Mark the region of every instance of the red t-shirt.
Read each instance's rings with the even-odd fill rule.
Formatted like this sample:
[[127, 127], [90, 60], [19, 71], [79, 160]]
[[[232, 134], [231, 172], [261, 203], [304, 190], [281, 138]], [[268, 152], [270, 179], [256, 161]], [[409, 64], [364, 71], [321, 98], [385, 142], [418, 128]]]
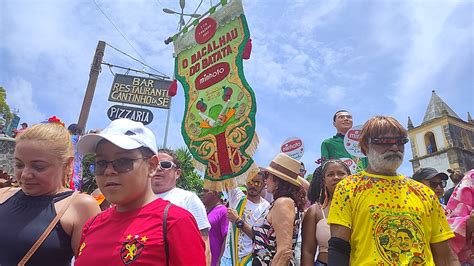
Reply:
[[[75, 266], [106, 265], [166, 265], [163, 232], [163, 214], [168, 201], [158, 199], [137, 210], [125, 212], [117, 212], [115, 207], [107, 210], [92, 218], [84, 225], [81, 239], [79, 252], [75, 262]], [[167, 236], [169, 248], [169, 259], [170, 265], [206, 265], [205, 246], [197, 226], [196, 222], [191, 213], [175, 205], [171, 205], [168, 212], [167, 223]]]

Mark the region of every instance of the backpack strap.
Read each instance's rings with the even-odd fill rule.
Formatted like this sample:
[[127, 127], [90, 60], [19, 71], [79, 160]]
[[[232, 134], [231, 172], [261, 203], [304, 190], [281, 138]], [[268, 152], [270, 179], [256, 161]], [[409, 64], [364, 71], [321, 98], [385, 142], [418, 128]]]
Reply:
[[164, 211], [163, 218], [163, 234], [165, 250], [166, 258], [166, 265], [169, 266], [169, 247], [167, 237], [167, 219], [169, 207], [170, 207], [172, 203], [170, 201], [166, 206]]
[[56, 216], [51, 222], [39, 238], [25, 255], [22, 259], [18, 264], [18, 266], [24, 266], [26, 263], [37, 250], [44, 241], [48, 236], [52, 230], [54, 228], [70, 205], [79, 193], [78, 191], [74, 191], [67, 202], [64, 204], [60, 211]]

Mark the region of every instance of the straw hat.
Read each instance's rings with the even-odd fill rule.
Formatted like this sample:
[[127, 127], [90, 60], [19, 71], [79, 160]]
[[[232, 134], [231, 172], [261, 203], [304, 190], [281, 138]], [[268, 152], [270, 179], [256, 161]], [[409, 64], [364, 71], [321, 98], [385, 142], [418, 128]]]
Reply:
[[262, 173], [263, 173], [267, 170], [265, 168], [261, 167], [255, 167], [250, 170], [246, 180], [246, 182], [249, 182], [250, 181], [259, 174]]
[[264, 169], [279, 178], [297, 186], [302, 186], [298, 178], [300, 171], [301, 166], [300, 162], [283, 153], [280, 153], [271, 161], [269, 166]]

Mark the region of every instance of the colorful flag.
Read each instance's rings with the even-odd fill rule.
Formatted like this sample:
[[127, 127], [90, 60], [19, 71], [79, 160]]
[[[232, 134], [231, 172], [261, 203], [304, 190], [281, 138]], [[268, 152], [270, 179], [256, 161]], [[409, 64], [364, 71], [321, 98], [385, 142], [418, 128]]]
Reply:
[[223, 6], [219, 9], [211, 8], [211, 14], [200, 21], [196, 20], [190, 30], [186, 27], [178, 34], [173, 37], [176, 57], [175, 66], [175, 77], [182, 85], [184, 89], [186, 107], [182, 127], [182, 134], [187, 145], [195, 160], [196, 168], [205, 172], [205, 187], [217, 190], [229, 189], [245, 180], [248, 171], [254, 163], [252, 157], [258, 143], [258, 139], [255, 130], [256, 103], [254, 94], [244, 75], [242, 53], [248, 54], [249, 41], [250, 37], [241, 1], [237, 0], [227, 4], [223, 1]]

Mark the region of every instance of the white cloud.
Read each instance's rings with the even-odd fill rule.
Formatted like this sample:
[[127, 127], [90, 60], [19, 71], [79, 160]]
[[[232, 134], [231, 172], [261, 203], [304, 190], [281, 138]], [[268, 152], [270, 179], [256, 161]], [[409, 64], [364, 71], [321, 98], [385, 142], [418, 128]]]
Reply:
[[347, 99], [347, 89], [343, 87], [339, 86], [336, 85], [329, 88], [325, 91], [325, 94], [322, 100], [327, 104], [336, 107], [341, 105], [341, 102], [346, 101], [343, 99]]
[[312, 31], [316, 28], [324, 25], [336, 17], [335, 15], [342, 6], [342, 0], [313, 1], [315, 0], [297, 0], [299, 1], [294, 1], [292, 6], [289, 6], [291, 10], [297, 13], [295, 17], [299, 18], [292, 21], [293, 22], [293, 26], [298, 32], [303, 33], [307, 33]]
[[27, 117], [28, 121], [26, 122], [36, 122], [44, 120], [47, 116], [41, 112], [34, 98], [33, 88], [31, 83], [19, 77], [14, 77], [5, 87], [7, 91], [7, 102], [12, 109], [19, 109], [19, 115], [23, 122]]
[[[260, 145], [256, 155], [257, 161], [266, 165], [278, 151], [282, 141], [287, 137], [296, 135], [304, 140], [306, 151], [304, 158], [310, 172], [314, 167], [313, 161], [317, 158], [321, 141], [335, 133], [331, 123], [332, 113], [339, 108], [349, 108], [360, 123], [376, 114], [391, 114], [405, 122], [408, 114], [416, 124], [414, 114], [424, 113], [432, 88], [440, 91], [439, 95], [453, 99], [445, 99], [458, 114], [465, 114], [472, 105], [473, 97], [472, 75], [468, 75], [473, 68], [473, 35], [472, 2], [434, 1], [403, 2], [399, 1], [314, 1], [310, 0], [280, 1], [244, 0], [244, 8], [253, 42], [252, 58], [244, 63], [245, 77], [257, 96], [257, 131], [260, 137]], [[8, 91], [8, 102], [20, 106], [22, 118], [32, 123], [54, 114], [71, 122], [77, 120], [89, 75], [90, 66], [98, 40], [103, 40], [137, 58], [137, 54], [99, 11], [92, 0], [82, 1], [65, 0], [57, 1], [16, 0], [2, 2], [2, 17], [0, 25], [0, 52], [2, 67], [0, 82]], [[179, 10], [179, 0], [144, 0], [130, 1], [96, 0], [103, 9], [150, 65], [171, 76], [173, 70], [172, 45], [164, 45], [162, 41], [175, 32], [179, 16], [166, 14], [161, 11], [163, 7]], [[106, 101], [113, 77], [104, 67], [98, 81], [88, 124], [89, 128], [104, 127], [109, 121], [105, 114], [108, 107], [116, 103]], [[182, 146], [181, 121], [184, 110], [184, 98], [181, 87], [173, 103], [168, 142], [173, 148]], [[107, 47], [104, 62], [140, 69], [140, 64]], [[155, 118], [150, 126], [157, 135], [158, 145], [162, 143], [166, 118], [165, 110], [152, 108]], [[192, 12], [200, 1], [186, 1], [186, 12]], [[209, 1], [203, 1], [200, 13], [209, 8]], [[126, 71], [114, 69], [117, 74]]]
[[[374, 33], [380, 45], [379, 53], [396, 53], [401, 61], [398, 70], [398, 78], [391, 84], [394, 88], [393, 92], [388, 94], [395, 104], [395, 114], [404, 117], [415, 111], [421, 97], [426, 97], [430, 95], [428, 92], [436, 88], [436, 81], [442, 79], [442, 70], [456, 64], [452, 59], [463, 53], [467, 47], [471, 47], [473, 38], [472, 23], [464, 28], [451, 24], [449, 20], [459, 8], [459, 3], [454, 1], [438, 1], [434, 2], [408, 2], [400, 8], [387, 8], [374, 19]], [[396, 26], [392, 28], [387, 27], [387, 24], [397, 25], [395, 21], [400, 25], [404, 25], [403, 29]], [[405, 16], [399, 16], [402, 12]], [[447, 90], [451, 88], [441, 88]]]

